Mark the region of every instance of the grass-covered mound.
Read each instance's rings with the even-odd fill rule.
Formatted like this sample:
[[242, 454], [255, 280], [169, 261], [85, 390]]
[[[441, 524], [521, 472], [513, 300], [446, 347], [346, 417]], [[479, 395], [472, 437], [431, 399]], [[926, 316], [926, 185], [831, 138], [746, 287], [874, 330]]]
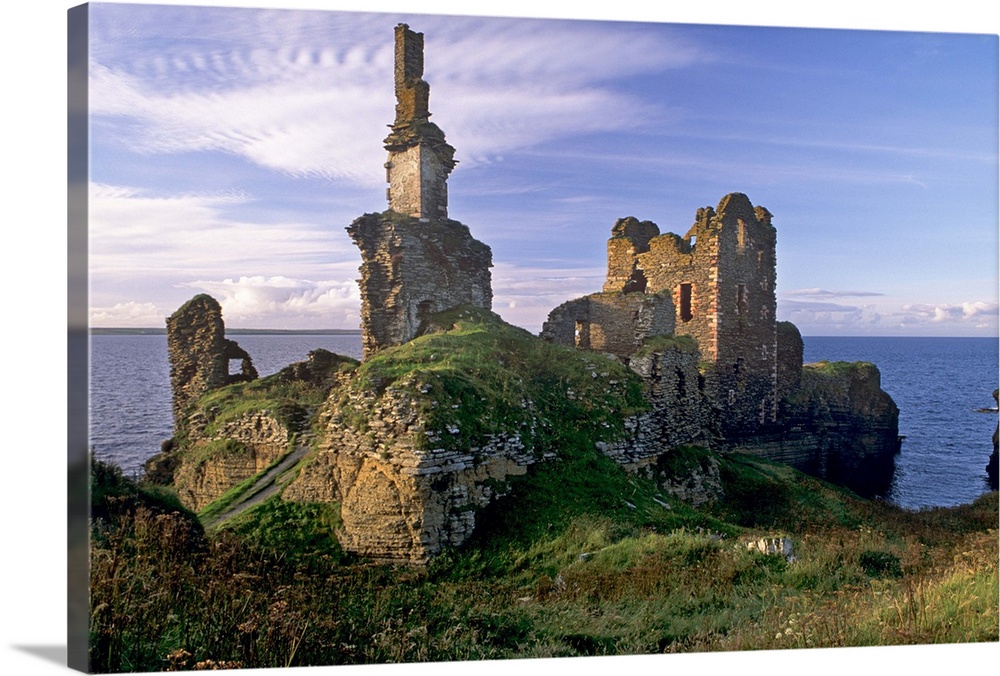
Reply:
[[[717, 461], [725, 498], [696, 510], [668, 495], [652, 479], [631, 475], [595, 450], [594, 441], [619, 435], [622, 416], [642, 408], [641, 385], [626, 369], [602, 356], [549, 345], [487, 313], [465, 309], [436, 317], [425, 336], [373, 356], [333, 392], [339, 406], [354, 406], [352, 424], [365, 425], [365, 405], [392, 390], [422, 405], [431, 444], [473, 444], [500, 429], [518, 430], [531, 447], [557, 456], [510, 480], [509, 493], [478, 513], [473, 537], [419, 568], [376, 565], [341, 552], [334, 535], [339, 525], [337, 506], [265, 500], [207, 535], [200, 546], [183, 542], [140, 509], [111, 514], [95, 535], [92, 553], [93, 671], [290, 666], [440, 660], [460, 660], [998, 640], [997, 493], [962, 507], [909, 512], [874, 502], [763, 459], [685, 448], [659, 464], [668, 474]], [[747, 545], [772, 535], [791, 539], [795, 559], [764, 553]], [[119, 476], [104, 496], [134, 491]], [[278, 408], [269, 394], [267, 410]]]
[[427, 448], [464, 449], [481, 445], [494, 434], [518, 435], [525, 446], [542, 453], [619, 437], [623, 431], [623, 418], [645, 408], [640, 379], [619, 362], [606, 356], [550, 344], [482, 309], [466, 306], [431, 316], [423, 335], [405, 344], [380, 351], [361, 364], [336, 406], [355, 428], [364, 431], [381, 396], [388, 391], [417, 403], [429, 437], [422, 441]]
[[312, 415], [325, 399], [338, 373], [348, 373], [357, 367], [358, 361], [319, 349], [310, 353], [310, 360], [291, 365], [272, 375], [246, 382], [239, 382], [206, 392], [194, 403], [194, 412], [202, 416], [206, 424], [202, 434], [210, 437], [226, 422], [238, 419], [249, 413], [266, 411], [294, 433], [307, 431], [312, 420]]

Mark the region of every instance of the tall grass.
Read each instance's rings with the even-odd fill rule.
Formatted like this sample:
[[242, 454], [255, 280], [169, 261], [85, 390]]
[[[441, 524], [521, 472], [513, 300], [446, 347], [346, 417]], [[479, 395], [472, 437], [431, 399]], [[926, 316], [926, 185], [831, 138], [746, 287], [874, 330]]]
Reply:
[[[95, 521], [92, 554], [92, 669], [99, 671], [136, 671], [480, 659], [982, 641], [998, 640], [996, 492], [966, 507], [913, 513], [845, 497], [841, 491], [795, 474], [784, 484], [779, 473], [760, 476], [784, 486], [793, 511], [801, 489], [811, 485], [810, 504], [828, 500], [850, 518], [801, 521], [789, 529], [783, 518], [747, 530], [673, 502], [663, 509], [655, 485], [598, 464], [598, 473], [563, 479], [579, 483], [562, 494], [554, 490], [558, 474], [529, 476], [524, 490], [550, 484], [518, 518], [487, 520], [468, 546], [445, 554], [425, 568], [396, 568], [368, 563], [342, 552], [332, 535], [338, 526], [335, 507], [266, 501], [221, 531], [205, 536], [192, 516], [150, 495], [137, 500], [132, 484], [115, 473], [98, 488], [109, 508]], [[795, 560], [749, 550], [746, 543], [760, 535], [781, 533], [793, 539]]]

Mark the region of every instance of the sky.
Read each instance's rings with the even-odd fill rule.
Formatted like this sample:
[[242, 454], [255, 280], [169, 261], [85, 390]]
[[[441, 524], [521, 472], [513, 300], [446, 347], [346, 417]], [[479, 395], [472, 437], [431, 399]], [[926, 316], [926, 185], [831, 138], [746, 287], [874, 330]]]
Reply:
[[998, 336], [998, 50], [997, 35], [584, 20], [95, 3], [90, 6], [89, 106], [90, 124], [89, 228], [90, 323], [99, 327], [163, 327], [165, 317], [198, 292], [216, 296], [230, 328], [359, 328], [358, 255], [344, 228], [361, 214], [386, 210], [383, 140], [394, 115], [392, 70], [393, 26], [402, 21], [425, 36], [425, 80], [429, 83], [432, 117], [455, 148], [459, 163], [449, 180], [449, 213], [493, 249], [494, 312], [536, 333], [550, 310], [567, 300], [600, 290], [606, 270], [606, 243], [615, 220], [628, 215], [657, 223], [662, 232], [686, 233], [699, 207], [714, 206], [728, 193], [741, 192], [770, 211], [777, 231], [778, 319], [794, 321], [804, 335]]

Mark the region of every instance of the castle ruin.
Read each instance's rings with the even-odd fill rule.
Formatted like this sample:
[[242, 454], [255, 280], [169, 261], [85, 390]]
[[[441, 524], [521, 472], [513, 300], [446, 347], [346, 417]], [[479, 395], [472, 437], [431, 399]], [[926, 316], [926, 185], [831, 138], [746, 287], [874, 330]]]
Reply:
[[[716, 498], [721, 490], [717, 461], [686, 476], [667, 476], [659, 466], [678, 447], [693, 444], [760, 455], [862, 491], [888, 484], [898, 443], [898, 409], [881, 387], [878, 369], [867, 363], [802, 366], [803, 340], [793, 324], [775, 321], [775, 231], [770, 213], [740, 193], [730, 193], [714, 208], [701, 208], [686, 236], [660, 232], [658, 225], [631, 217], [617, 220], [607, 244], [608, 273], [601, 291], [564, 303], [550, 312], [540, 338], [590, 355], [546, 348], [555, 362], [565, 357], [587, 365], [581, 380], [564, 395], [515, 402], [532, 419], [517, 423], [478, 415], [485, 428], [471, 436], [437, 409], [441, 391], [423, 374], [386, 387], [366, 385], [328, 357], [286, 370], [285, 377], [311, 381], [313, 371], [328, 375], [326, 401], [318, 415], [317, 438], [281, 495], [285, 500], [338, 503], [343, 526], [337, 534], [345, 550], [380, 560], [424, 562], [447, 547], [461, 545], [474, 531], [478, 511], [508, 491], [510, 478], [527, 473], [532, 465], [560, 457], [561, 445], [534, 444], [534, 432], [554, 424], [554, 413], [589, 387], [621, 387], [624, 380], [641, 387], [645, 406], [630, 412], [614, 407], [623, 429], [614, 435], [607, 424], [588, 438], [596, 450], [630, 471], [653, 477], [663, 489], [696, 503]], [[408, 342], [431, 329], [431, 316], [461, 306], [464, 317], [492, 308], [492, 251], [448, 215], [446, 179], [455, 165], [454, 150], [429, 118], [429, 86], [423, 79], [423, 36], [400, 23], [395, 29], [395, 119], [385, 140], [388, 211], [359, 216], [346, 230], [361, 252], [360, 281], [363, 358]], [[287, 454], [296, 432], [272, 410], [252, 410], [216, 429], [190, 410], [195, 399], [210, 389], [257, 376], [247, 353], [225, 338], [220, 306], [212, 298], [200, 294], [167, 319], [175, 427], [187, 433], [181, 443], [238, 441], [246, 457], [184, 458], [182, 453], [165, 452], [151, 466], [176, 486], [185, 503], [198, 509]], [[241, 359], [240, 373], [229, 373], [232, 359]], [[446, 411], [464, 407], [458, 399]]]
[[627, 359], [648, 336], [666, 333], [691, 336], [697, 343], [705, 365], [702, 374], [704, 392], [721, 412], [720, 424], [726, 437], [752, 434], [776, 420], [778, 396], [775, 278], [775, 232], [768, 210], [753, 206], [745, 194], [733, 193], [724, 197], [716, 208], [699, 208], [694, 224], [683, 238], [673, 233], [661, 234], [656, 224], [631, 217], [617, 220], [608, 243], [608, 274], [602, 292], [563, 305], [553, 311], [543, 328], [542, 337], [550, 341], [609, 352]]
[[454, 150], [445, 140], [443, 132], [428, 119], [429, 86], [423, 79], [423, 35], [410, 30], [405, 23], [395, 28], [395, 71], [396, 117], [385, 143], [389, 210], [381, 214], [364, 214], [346, 229], [362, 254], [360, 288], [364, 359], [385, 347], [403, 344], [422, 333], [429, 315], [466, 304], [490, 310], [492, 304], [491, 272], [493, 254], [488, 246], [472, 237], [468, 227], [447, 217], [447, 177], [455, 165]]

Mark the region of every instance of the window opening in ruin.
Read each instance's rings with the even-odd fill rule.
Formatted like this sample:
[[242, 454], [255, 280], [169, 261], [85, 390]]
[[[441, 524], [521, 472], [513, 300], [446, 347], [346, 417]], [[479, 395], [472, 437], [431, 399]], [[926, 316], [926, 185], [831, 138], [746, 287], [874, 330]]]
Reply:
[[577, 320], [575, 326], [574, 343], [576, 347], [585, 349], [590, 347], [590, 334], [589, 321], [583, 320]]
[[636, 268], [631, 275], [624, 286], [624, 292], [627, 293], [635, 292], [640, 293], [645, 293], [647, 285], [647, 280], [644, 273], [641, 269]]
[[744, 357], [738, 357], [736, 362], [734, 365], [734, 375], [739, 376], [743, 370], [744, 361]]
[[243, 362], [243, 358], [230, 358], [228, 361], [228, 375], [232, 376], [234, 375], [238, 375], [242, 373]]
[[738, 229], [737, 233], [738, 237], [738, 245], [740, 249], [744, 249], [746, 246], [746, 233], [745, 224], [743, 220], [738, 220]]
[[689, 239], [689, 243], [692, 250], [696, 246], [697, 236], [695, 235], [691, 235]]
[[676, 370], [677, 378], [677, 390], [678, 396], [681, 400], [686, 397], [686, 381], [685, 374], [679, 369]]
[[685, 322], [689, 321], [693, 318], [692, 305], [692, 285], [689, 283], [684, 283], [680, 285], [679, 294], [679, 307], [680, 319]]
[[747, 288], [745, 284], [737, 284], [737, 296], [736, 313], [739, 318], [739, 322], [741, 327], [745, 325], [745, 321], [748, 309], [747, 306]]

